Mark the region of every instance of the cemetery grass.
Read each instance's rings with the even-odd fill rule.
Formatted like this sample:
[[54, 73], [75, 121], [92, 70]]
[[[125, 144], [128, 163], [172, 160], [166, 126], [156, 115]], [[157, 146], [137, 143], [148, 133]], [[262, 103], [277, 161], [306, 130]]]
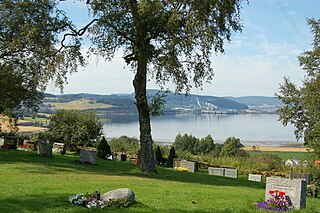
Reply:
[[[27, 152], [7, 150], [0, 150], [0, 213], [19, 212], [23, 213], [36, 212], [50, 213], [57, 212], [125, 212], [162, 212], [183, 213], [194, 212], [198, 213], [207, 212], [266, 212], [255, 208], [256, 203], [264, 200], [265, 183], [251, 182], [247, 181], [247, 176], [241, 176], [237, 179], [211, 176], [207, 175], [207, 171], [203, 170], [194, 174], [175, 171], [171, 168], [157, 167], [158, 175], [148, 175], [141, 173], [138, 167], [128, 162], [110, 161], [97, 159], [97, 165], [78, 164], [79, 156], [73, 155], [60, 156], [56, 155], [52, 158], [42, 157], [33, 152]], [[138, 203], [128, 208], [118, 208], [94, 209], [90, 210], [67, 203], [68, 197], [77, 193], [91, 193], [97, 189], [102, 193], [115, 189], [124, 187], [131, 188], [134, 192]], [[320, 212], [320, 199], [307, 198], [307, 209], [292, 212]]]

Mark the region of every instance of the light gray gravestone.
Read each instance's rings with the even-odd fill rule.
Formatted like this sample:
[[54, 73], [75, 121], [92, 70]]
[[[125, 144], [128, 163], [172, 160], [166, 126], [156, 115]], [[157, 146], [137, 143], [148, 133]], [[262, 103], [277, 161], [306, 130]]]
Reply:
[[208, 167], [208, 169], [209, 175], [220, 176], [224, 176], [225, 170], [224, 168], [210, 167]]
[[4, 145], [4, 138], [2, 137], [0, 137], [0, 146]]
[[194, 173], [196, 170], [196, 164], [195, 162], [185, 161], [187, 160], [183, 160], [181, 161], [180, 162], [180, 167], [187, 168], [188, 170], [188, 172], [190, 172]]
[[66, 144], [62, 143], [54, 142], [52, 146], [53, 147], [52, 150], [53, 153], [60, 153], [64, 151], [65, 145]]
[[266, 183], [266, 193], [265, 191], [266, 196], [266, 200], [272, 197], [269, 193], [270, 190], [277, 190], [285, 192], [290, 198], [295, 209], [305, 208], [306, 206], [306, 193], [307, 185], [305, 180], [301, 179], [291, 179], [276, 177], [268, 177]]
[[254, 174], [249, 174], [248, 179], [250, 181], [262, 182], [262, 175]]
[[80, 149], [80, 161], [83, 163], [96, 164], [96, 158], [97, 154], [96, 150], [90, 150], [84, 149]]
[[225, 177], [234, 178], [238, 178], [238, 170], [236, 169], [225, 168], [224, 175]]

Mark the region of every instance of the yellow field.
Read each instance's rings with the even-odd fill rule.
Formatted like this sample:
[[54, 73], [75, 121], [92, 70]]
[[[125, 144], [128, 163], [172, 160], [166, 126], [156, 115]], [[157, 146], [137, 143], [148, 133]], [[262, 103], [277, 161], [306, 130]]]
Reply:
[[56, 108], [57, 109], [72, 110], [70, 109], [77, 110], [96, 109], [99, 108], [108, 108], [112, 107], [112, 105], [100, 103], [88, 103], [92, 101], [83, 99], [81, 100], [77, 100], [69, 102], [64, 103], [54, 102], [48, 102], [44, 104], [50, 104]]

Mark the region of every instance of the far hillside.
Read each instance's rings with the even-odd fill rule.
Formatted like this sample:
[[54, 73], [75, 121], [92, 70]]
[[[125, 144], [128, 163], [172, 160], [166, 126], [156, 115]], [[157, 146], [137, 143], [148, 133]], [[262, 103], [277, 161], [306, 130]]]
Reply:
[[244, 104], [250, 107], [251, 106], [281, 106], [282, 104], [283, 103], [276, 98], [276, 97], [258, 96], [246, 96], [242, 97], [224, 97], [230, 100], [236, 101], [236, 102]]

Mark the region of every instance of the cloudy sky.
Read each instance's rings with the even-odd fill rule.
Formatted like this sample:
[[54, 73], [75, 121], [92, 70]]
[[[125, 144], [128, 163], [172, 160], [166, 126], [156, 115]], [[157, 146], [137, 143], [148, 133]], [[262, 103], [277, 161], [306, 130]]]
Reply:
[[[250, 95], [273, 96], [279, 87], [279, 83], [283, 82], [283, 77], [286, 76], [298, 84], [304, 77], [304, 72], [299, 66], [297, 56], [303, 52], [311, 48], [312, 37], [306, 18], [320, 18], [320, 0], [252, 0], [247, 4], [243, 4], [242, 15], [243, 31], [234, 35], [230, 43], [225, 43], [225, 53], [216, 56], [212, 56], [212, 62], [215, 74], [214, 79], [211, 84], [204, 85], [203, 90], [193, 88], [192, 93], [200, 95], [227, 96], [246, 96]], [[133, 74], [131, 70], [127, 67], [122, 58], [122, 52], [118, 52], [112, 62], [101, 60], [91, 59], [87, 67], [80, 69], [78, 73], [68, 76], [68, 83], [64, 88], [64, 93], [90, 93], [101, 94], [130, 93], [134, 92], [132, 84]], [[70, 0], [62, 2], [64, 8], [77, 25], [82, 26], [89, 20], [86, 9], [77, 3]], [[46, 91], [50, 93], [59, 94], [60, 90], [56, 88], [51, 82]], [[152, 81], [148, 83], [148, 88], [156, 89], [157, 87]]]

